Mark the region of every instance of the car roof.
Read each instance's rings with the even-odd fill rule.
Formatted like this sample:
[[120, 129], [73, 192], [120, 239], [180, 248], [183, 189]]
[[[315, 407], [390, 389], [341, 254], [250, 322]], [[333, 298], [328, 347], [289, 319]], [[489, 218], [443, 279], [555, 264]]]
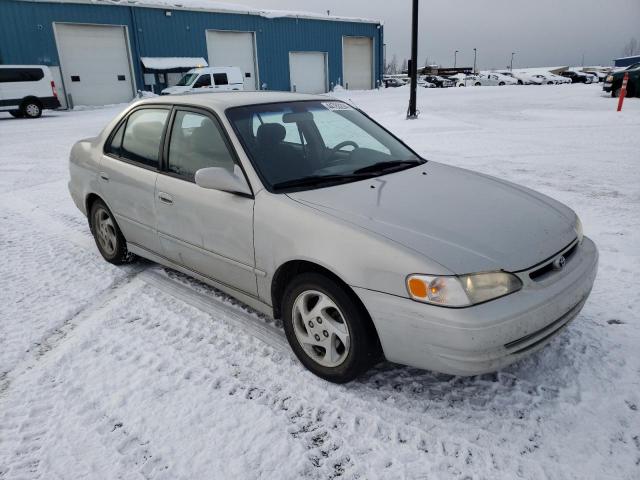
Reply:
[[167, 104], [200, 106], [207, 107], [220, 111], [233, 107], [262, 104], [297, 101], [320, 100], [332, 100], [330, 96], [268, 91], [231, 91], [227, 92], [219, 92], [187, 94], [179, 94], [159, 96], [150, 98], [137, 102], [136, 105], [153, 104]]

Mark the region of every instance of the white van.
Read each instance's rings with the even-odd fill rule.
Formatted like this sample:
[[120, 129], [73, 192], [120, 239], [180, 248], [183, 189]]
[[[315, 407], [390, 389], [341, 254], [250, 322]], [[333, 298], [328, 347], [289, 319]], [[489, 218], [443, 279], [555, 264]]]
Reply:
[[200, 93], [220, 91], [243, 90], [243, 78], [240, 68], [236, 67], [206, 67], [204, 68], [195, 68], [188, 71], [176, 85], [162, 90], [161, 95], [184, 93]]
[[37, 65], [0, 65], [0, 111], [7, 111], [16, 118], [24, 117], [31, 118], [37, 118], [41, 116], [43, 110], [59, 108], [60, 104], [52, 75], [48, 67]]

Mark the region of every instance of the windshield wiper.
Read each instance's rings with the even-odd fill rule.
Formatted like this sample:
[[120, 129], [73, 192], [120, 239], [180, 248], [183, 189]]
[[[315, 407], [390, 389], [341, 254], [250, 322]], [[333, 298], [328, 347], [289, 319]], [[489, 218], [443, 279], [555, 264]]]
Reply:
[[327, 183], [339, 183], [343, 181], [348, 181], [364, 179], [372, 176], [365, 173], [361, 174], [346, 174], [324, 175], [313, 175], [290, 180], [284, 181], [275, 184], [271, 187], [277, 190], [287, 188], [321, 185]]
[[358, 169], [353, 172], [354, 174], [375, 173], [381, 173], [386, 171], [407, 168], [414, 165], [422, 164], [423, 162], [417, 159], [411, 160], [404, 160], [386, 161], [380, 162]]

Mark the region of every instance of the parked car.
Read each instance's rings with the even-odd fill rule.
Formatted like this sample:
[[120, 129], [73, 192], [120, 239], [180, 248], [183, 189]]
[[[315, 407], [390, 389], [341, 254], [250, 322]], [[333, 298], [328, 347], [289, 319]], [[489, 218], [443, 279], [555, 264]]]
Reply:
[[161, 95], [165, 95], [183, 93], [202, 93], [220, 91], [243, 90], [243, 78], [240, 68], [236, 67], [205, 67], [203, 68], [196, 68], [189, 70], [175, 86], [169, 87], [162, 90]]
[[435, 75], [425, 75], [425, 80], [433, 84], [438, 88], [446, 88], [454, 86], [454, 82], [451, 80], [444, 77], [439, 76]]
[[50, 70], [47, 66], [37, 65], [0, 65], [0, 111], [7, 111], [14, 117], [38, 118], [42, 115], [42, 111], [46, 109], [55, 109], [61, 106], [57, 96], [57, 90]]
[[539, 85], [544, 82], [539, 78], [534, 75], [522, 72], [515, 72], [508, 70], [500, 70], [495, 72], [514, 79], [518, 85]]
[[552, 85], [556, 85], [559, 83], [571, 83], [571, 81], [567, 78], [562, 77], [558, 75], [554, 75], [551, 73], [537, 73], [532, 76], [538, 79], [541, 84]]
[[424, 88], [436, 88], [436, 85], [433, 83], [427, 81], [423, 78], [419, 78], [417, 81], [417, 85]]
[[555, 84], [571, 84], [572, 82], [571, 78], [569, 78], [549, 72], [546, 72], [538, 75], [542, 75], [545, 78], [549, 81], [551, 81]]
[[585, 75], [586, 75], [591, 78], [591, 83], [599, 83], [600, 81], [600, 79], [597, 73], [593, 72], [586, 72], [584, 71], [580, 73], [582, 73]]
[[517, 84], [517, 80], [511, 77], [503, 75], [499, 73], [495, 72], [483, 72], [478, 75], [473, 83], [474, 86], [494, 86], [515, 85]]
[[562, 74], [560, 75], [571, 80], [571, 83], [581, 83], [590, 84], [593, 80], [591, 76], [583, 73], [570, 70], [566, 70], [560, 73]]
[[407, 83], [404, 79], [391, 77], [393, 78], [388, 78], [384, 79], [384, 84], [386, 88], [394, 88], [403, 86], [407, 84]]
[[[316, 375], [333, 382], [349, 381], [381, 359], [451, 374], [472, 375], [499, 369], [542, 347], [575, 318], [587, 299], [596, 275], [598, 254], [595, 244], [583, 234], [581, 222], [570, 208], [538, 192], [495, 178], [425, 159], [364, 113], [346, 103], [322, 96], [272, 92], [230, 92], [217, 95], [163, 96], [136, 102], [115, 118], [97, 137], [78, 141], [70, 152], [70, 193], [77, 207], [86, 214], [99, 251], [106, 261], [120, 265], [138, 255], [194, 277], [224, 291], [261, 312], [282, 319], [286, 337], [299, 360]], [[439, 208], [424, 208], [437, 199]]]
[[459, 73], [448, 78], [453, 81], [456, 87], [460, 87], [473, 86], [477, 78], [477, 75], [466, 75], [462, 73]]
[[611, 93], [612, 97], [619, 97], [625, 72], [629, 75], [627, 86], [626, 96], [631, 97], [637, 96], [640, 92], [640, 63], [630, 65], [625, 70], [613, 72], [607, 76], [603, 85], [603, 91]]

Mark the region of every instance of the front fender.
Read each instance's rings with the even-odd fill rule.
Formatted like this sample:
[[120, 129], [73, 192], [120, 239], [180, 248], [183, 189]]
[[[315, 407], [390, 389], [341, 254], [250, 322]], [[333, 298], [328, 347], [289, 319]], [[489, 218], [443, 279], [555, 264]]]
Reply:
[[407, 297], [405, 281], [407, 275], [418, 272], [446, 275], [453, 274], [441, 265], [423, 255], [382, 236], [295, 201], [287, 196], [261, 191], [255, 196], [254, 227], [254, 239], [256, 268], [266, 274], [258, 277], [258, 292], [261, 299], [271, 305], [271, 285], [274, 274], [281, 265], [293, 260], [305, 260], [319, 265], [327, 269], [351, 286]]

